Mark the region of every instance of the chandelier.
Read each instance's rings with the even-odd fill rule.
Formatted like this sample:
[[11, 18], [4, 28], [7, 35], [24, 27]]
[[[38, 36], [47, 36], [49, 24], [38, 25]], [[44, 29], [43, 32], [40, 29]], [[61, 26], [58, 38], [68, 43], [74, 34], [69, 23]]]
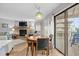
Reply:
[[38, 12], [36, 12], [35, 16], [37, 20], [42, 20], [44, 15], [43, 14], [40, 10], [40, 7], [36, 7], [36, 10], [37, 8]]

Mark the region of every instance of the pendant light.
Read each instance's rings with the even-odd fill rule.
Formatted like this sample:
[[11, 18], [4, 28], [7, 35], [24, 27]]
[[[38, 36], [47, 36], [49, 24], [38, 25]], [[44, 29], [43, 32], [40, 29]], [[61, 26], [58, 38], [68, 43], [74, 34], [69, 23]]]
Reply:
[[37, 20], [42, 20], [44, 15], [43, 14], [40, 10], [40, 7], [37, 8], [38, 12], [37, 11], [35, 16]]

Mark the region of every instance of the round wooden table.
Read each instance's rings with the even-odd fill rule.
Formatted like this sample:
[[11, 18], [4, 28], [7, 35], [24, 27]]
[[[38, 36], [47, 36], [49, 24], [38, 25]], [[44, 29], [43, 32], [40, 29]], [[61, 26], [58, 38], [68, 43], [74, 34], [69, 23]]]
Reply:
[[40, 37], [38, 36], [31, 36], [27, 38], [32, 42], [32, 57], [34, 54], [34, 46], [36, 49], [35, 43], [36, 45], [37, 39]]

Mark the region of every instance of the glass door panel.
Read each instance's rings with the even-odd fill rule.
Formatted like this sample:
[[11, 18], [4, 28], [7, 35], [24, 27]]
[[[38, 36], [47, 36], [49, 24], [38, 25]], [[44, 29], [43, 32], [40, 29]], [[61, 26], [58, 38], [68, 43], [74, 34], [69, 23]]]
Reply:
[[61, 14], [56, 17], [56, 48], [61, 52], [64, 54], [64, 13]]
[[73, 56], [79, 56], [79, 4], [75, 6], [68, 10], [68, 28], [69, 26], [68, 31], [68, 55]]

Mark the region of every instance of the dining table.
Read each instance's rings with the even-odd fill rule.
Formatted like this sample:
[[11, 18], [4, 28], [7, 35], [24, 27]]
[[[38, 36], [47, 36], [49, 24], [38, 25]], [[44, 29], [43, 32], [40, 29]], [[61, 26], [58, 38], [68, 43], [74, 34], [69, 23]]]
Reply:
[[27, 38], [32, 42], [32, 57], [34, 54], [34, 49], [35, 45], [33, 44], [36, 44], [38, 38], [40, 38], [40, 36], [31, 36]]

